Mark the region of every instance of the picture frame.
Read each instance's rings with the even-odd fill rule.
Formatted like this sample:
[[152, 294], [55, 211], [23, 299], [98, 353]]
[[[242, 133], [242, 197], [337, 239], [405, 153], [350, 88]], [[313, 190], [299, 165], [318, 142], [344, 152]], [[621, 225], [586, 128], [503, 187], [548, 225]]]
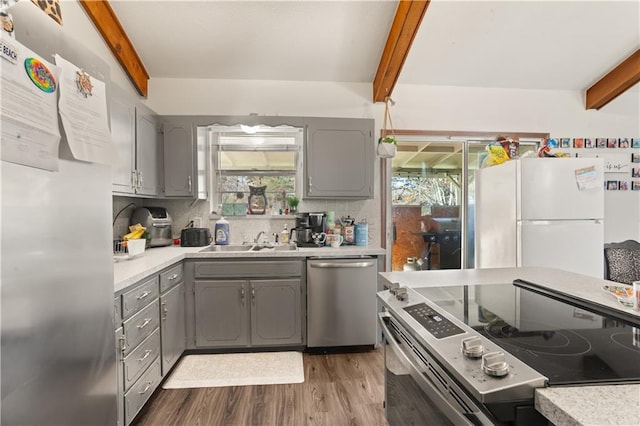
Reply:
[[576, 148], [584, 148], [584, 138], [574, 138], [573, 143], [573, 147]]
[[631, 147], [634, 148], [640, 148], [640, 138], [632, 138], [631, 143]]
[[563, 148], [571, 148], [571, 138], [561, 138], [560, 141], [560, 147]]
[[594, 140], [595, 139], [589, 138], [585, 138], [584, 141], [584, 148], [594, 148], [595, 145]]
[[618, 190], [623, 191], [625, 191], [629, 189], [629, 182], [627, 181], [619, 181], [619, 185]]
[[607, 143], [607, 139], [605, 138], [596, 138], [596, 148], [606, 148]]
[[640, 181], [632, 181], [631, 184], [631, 190], [634, 191], [640, 191]]
[[630, 143], [628, 138], [623, 138], [619, 139], [618, 147], [621, 148], [628, 148], [630, 147]]
[[640, 177], [640, 167], [636, 168], [632, 168], [632, 177]]
[[619, 181], [615, 180], [609, 180], [611, 181], [606, 181], [606, 190], [612, 191], [617, 190], [618, 190], [618, 187]]
[[631, 162], [634, 163], [640, 163], [640, 153], [632, 153], [631, 156]]
[[608, 138], [607, 141], [607, 148], [616, 148], [618, 144], [618, 140], [615, 138]]

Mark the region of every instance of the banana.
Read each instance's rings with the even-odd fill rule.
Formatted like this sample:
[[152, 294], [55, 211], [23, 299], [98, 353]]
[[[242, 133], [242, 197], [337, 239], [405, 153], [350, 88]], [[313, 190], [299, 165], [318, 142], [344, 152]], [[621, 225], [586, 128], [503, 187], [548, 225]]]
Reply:
[[142, 238], [143, 235], [145, 231], [144, 227], [143, 229], [139, 229], [135, 231], [129, 233], [123, 236], [123, 240], [139, 239]]

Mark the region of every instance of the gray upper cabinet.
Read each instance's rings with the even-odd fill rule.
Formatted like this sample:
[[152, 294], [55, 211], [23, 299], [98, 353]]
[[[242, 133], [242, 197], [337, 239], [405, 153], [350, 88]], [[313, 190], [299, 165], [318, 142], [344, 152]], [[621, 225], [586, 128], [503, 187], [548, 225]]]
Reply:
[[112, 191], [122, 193], [133, 193], [135, 183], [134, 179], [135, 161], [135, 106], [121, 97], [115, 95], [111, 97], [111, 121], [110, 119], [112, 140], [118, 157], [118, 163], [112, 166]]
[[191, 197], [195, 196], [196, 187], [194, 146], [195, 144], [192, 120], [188, 118], [172, 117], [165, 117], [163, 125], [164, 143], [164, 168], [165, 196], [172, 197]]
[[160, 145], [158, 118], [152, 111], [144, 106], [137, 100], [114, 85], [110, 99], [110, 122], [112, 139], [118, 156], [117, 164], [112, 165], [112, 192], [120, 194], [147, 196], [155, 196], [161, 193], [161, 184], [159, 172], [160, 166]]
[[139, 106], [136, 109], [136, 158], [137, 184], [136, 193], [142, 195], [158, 195], [160, 191], [159, 156], [160, 152], [159, 139], [159, 125], [157, 117], [151, 111]]
[[375, 145], [373, 140], [374, 124], [374, 119], [357, 119], [319, 118], [309, 120], [304, 150], [304, 189], [303, 198], [342, 199], [364, 199], [373, 197], [373, 171], [375, 156]]

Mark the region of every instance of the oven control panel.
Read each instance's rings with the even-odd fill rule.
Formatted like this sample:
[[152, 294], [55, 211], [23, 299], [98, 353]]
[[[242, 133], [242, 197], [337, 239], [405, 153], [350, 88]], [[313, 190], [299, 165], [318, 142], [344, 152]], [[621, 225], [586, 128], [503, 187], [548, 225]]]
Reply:
[[455, 325], [432, 308], [424, 303], [421, 303], [403, 308], [410, 315], [431, 334], [438, 339], [464, 333], [462, 329]]

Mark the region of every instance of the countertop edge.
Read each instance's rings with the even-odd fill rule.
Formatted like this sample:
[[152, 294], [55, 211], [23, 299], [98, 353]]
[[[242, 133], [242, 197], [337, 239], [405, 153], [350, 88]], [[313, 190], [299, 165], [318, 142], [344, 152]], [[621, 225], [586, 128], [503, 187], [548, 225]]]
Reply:
[[286, 251], [222, 252], [206, 251], [206, 247], [178, 247], [171, 246], [148, 249], [139, 257], [114, 263], [114, 295], [121, 293], [134, 284], [150, 275], [160, 271], [172, 265], [185, 259], [220, 259], [243, 258], [299, 258], [324, 257], [385, 256], [386, 252], [383, 248], [362, 246], [349, 246], [337, 248], [324, 247], [318, 248], [306, 248], [302, 247], [297, 250]]
[[535, 408], [556, 426], [591, 426], [614, 425], [640, 425], [640, 384], [624, 384], [603, 386], [587, 386], [555, 387], [536, 389], [535, 394]]

